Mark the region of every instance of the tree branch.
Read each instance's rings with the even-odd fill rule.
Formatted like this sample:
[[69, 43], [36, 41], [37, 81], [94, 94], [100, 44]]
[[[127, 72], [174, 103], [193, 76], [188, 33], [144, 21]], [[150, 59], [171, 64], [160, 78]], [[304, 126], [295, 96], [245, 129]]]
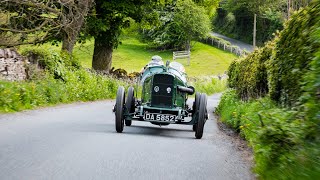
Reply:
[[62, 12], [56, 9], [52, 8], [51, 8], [47, 5], [30, 0], [2, 0], [2, 2], [0, 4], [8, 2], [14, 3], [22, 5], [25, 5], [31, 7], [38, 8], [43, 10], [44, 9], [48, 11], [49, 12], [56, 13], [54, 14], [61, 15], [62, 13]]
[[0, 27], [0, 30], [3, 31], [8, 31], [16, 33], [30, 33], [35, 32], [41, 30], [44, 26], [48, 24], [48, 21], [47, 20], [45, 21], [39, 26], [33, 29], [27, 30], [19, 30], [15, 29], [3, 28]]

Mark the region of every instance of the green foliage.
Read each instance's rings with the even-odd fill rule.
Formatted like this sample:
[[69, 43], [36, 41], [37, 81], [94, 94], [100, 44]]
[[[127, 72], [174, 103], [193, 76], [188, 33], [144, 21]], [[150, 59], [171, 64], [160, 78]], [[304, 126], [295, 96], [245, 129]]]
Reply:
[[254, 151], [255, 159], [255, 164], [254, 171], [258, 174], [261, 179], [316, 179], [320, 174], [320, 169], [319, 165], [320, 161], [320, 149], [319, 139], [314, 139], [319, 136], [319, 130], [317, 130], [317, 125], [307, 120], [303, 112], [299, 111], [278, 108], [268, 96], [261, 99], [253, 100], [246, 102], [239, 100], [235, 90], [229, 90], [223, 94], [216, 112], [220, 115], [220, 120], [238, 131], [247, 140]]
[[231, 46], [231, 43], [228, 41], [218, 37], [212, 35], [208, 35], [208, 40], [211, 41], [209, 40], [213, 41], [211, 40], [219, 42], [221, 45], [219, 46], [225, 46], [223, 45], [227, 46]]
[[218, 93], [222, 92], [226, 90], [226, 85], [227, 81], [226, 79], [222, 79], [220, 80], [216, 78], [196, 78], [188, 81], [188, 83], [194, 87], [197, 92], [200, 92], [205, 93], [209, 95], [211, 94]]
[[233, 128], [237, 130], [239, 130], [240, 124], [240, 122], [234, 118], [237, 114], [241, 114], [240, 113], [236, 111], [238, 110], [237, 107], [239, 107], [241, 102], [238, 99], [236, 94], [234, 90], [232, 90], [228, 89], [228, 90], [224, 92], [222, 97], [221, 97], [219, 105], [216, 110], [216, 112], [219, 116], [220, 115], [222, 122], [226, 123], [227, 124]]
[[158, 11], [160, 21], [159, 25], [145, 30], [144, 37], [147, 41], [152, 41], [151, 46], [161, 49], [188, 49], [192, 40], [199, 40], [207, 36], [210, 30], [210, 24], [208, 15], [206, 13], [204, 8], [196, 5], [192, 0], [188, 0], [186, 1], [179, 1], [175, 4], [167, 5], [165, 8]]
[[214, 15], [215, 11], [216, 8], [218, 7], [220, 0], [193, 0], [193, 2], [194, 2], [198, 5], [204, 7], [206, 11], [210, 18], [211, 17]]
[[227, 0], [228, 2], [223, 6], [227, 9], [233, 11], [236, 9], [243, 7], [247, 8], [247, 9], [256, 14], [261, 13], [265, 11], [265, 9], [274, 8], [276, 9], [281, 7], [278, 6], [284, 5], [285, 2], [282, 0], [253, 0], [255, 1], [249, 0]]
[[36, 78], [31, 81], [21, 82], [14, 82], [0, 81], [0, 112], [5, 112], [18, 111], [26, 109], [31, 109], [35, 107], [49, 105], [79, 101], [91, 101], [100, 99], [113, 98], [115, 97], [118, 85], [123, 85], [128, 86], [126, 83], [88, 71], [79, 67], [77, 62], [67, 55], [54, 52], [46, 52], [44, 49], [41, 53], [39, 50], [33, 52], [29, 51], [25, 51], [34, 54], [39, 53], [38, 55], [44, 57], [39, 59], [43, 64], [46, 69], [41, 72], [42, 78]]
[[[193, 48], [191, 51], [191, 57], [190, 64], [191, 65], [187, 66], [187, 59], [178, 59], [177, 61], [185, 65], [186, 71], [189, 77], [215, 75], [224, 73], [227, 69], [229, 65], [236, 57], [235, 55], [199, 42], [196, 43], [195, 42]], [[120, 68], [125, 69], [128, 73], [135, 72], [139, 72], [150, 60], [153, 55], [157, 55], [161, 56], [165, 60], [172, 60], [172, 51], [157, 51], [150, 49], [147, 43], [142, 43], [136, 38], [126, 36], [121, 39], [122, 43], [113, 53], [113, 61], [112, 66], [116, 68]], [[74, 56], [80, 59], [83, 66], [87, 68], [91, 68], [91, 61], [93, 50], [93, 42], [88, 40], [84, 45], [80, 46], [76, 46], [74, 52]]]
[[121, 33], [121, 29], [130, 26], [130, 22], [133, 18], [136, 22], [140, 22], [148, 9], [153, 7], [157, 3], [149, 0], [136, 0], [138, 1], [120, 0], [111, 1], [95, 0], [95, 8], [94, 12], [87, 19], [87, 24], [88, 24], [86, 32], [91, 36], [95, 37], [95, 40], [104, 45], [109, 47], [116, 48], [119, 44], [119, 38]]
[[[316, 124], [320, 125], [320, 105], [319, 107], [320, 101], [320, 48], [315, 57], [311, 62], [310, 65], [310, 71], [307, 72], [303, 77], [303, 82], [306, 82], [305, 83], [302, 87], [303, 93], [301, 97], [300, 96], [300, 100], [303, 104], [302, 103], [302, 108], [306, 111], [306, 115], [310, 121], [311, 121]], [[318, 29], [317, 38], [320, 39], [320, 29]], [[320, 127], [319, 125], [319, 129], [320, 131]]]
[[[255, 52], [243, 59], [233, 62], [229, 68], [229, 85], [235, 89], [225, 93], [218, 108], [218, 112], [221, 116], [221, 120], [239, 131], [250, 143], [254, 151], [256, 164], [255, 170], [261, 179], [317, 179], [320, 175], [320, 97], [320, 21], [320, 6], [319, 1], [314, 1], [310, 6], [294, 14], [285, 26], [285, 28], [274, 41], [268, 43], [264, 48], [256, 50]], [[263, 82], [263, 87], [269, 88], [269, 95], [261, 99], [257, 99], [262, 95], [255, 96], [255, 92], [259, 87], [256, 82]], [[252, 98], [246, 102], [242, 101], [239, 97], [246, 100]]]
[[265, 47], [257, 49], [252, 53], [245, 57], [239, 60], [234, 61], [229, 67], [228, 73], [229, 79], [229, 87], [236, 89], [237, 94], [242, 100], [246, 100], [250, 98], [255, 98], [265, 96], [268, 92], [267, 71], [266, 67], [265, 62], [269, 60], [272, 54], [272, 51], [274, 47], [274, 43], [270, 41]]
[[66, 72], [69, 69], [79, 69], [81, 66], [79, 60], [73, 56], [68, 54], [68, 52], [63, 51], [59, 53], [58, 52], [51, 49], [48, 50], [42, 49], [39, 47], [34, 47], [30, 48], [26, 48], [22, 50], [22, 55], [26, 56], [32, 61], [37, 61], [32, 63], [35, 64], [40, 68], [45, 69], [51, 74], [53, 74], [55, 79], [59, 79], [64, 80]]
[[303, 82], [302, 78], [310, 69], [310, 63], [314, 57], [315, 52], [319, 50], [320, 44], [319, 39], [312, 36], [320, 26], [320, 3], [314, 3], [305, 9], [294, 14], [286, 24], [284, 30], [280, 32], [279, 36], [276, 40], [274, 54], [269, 63], [268, 68], [269, 85], [271, 98], [283, 104], [283, 105], [294, 106], [298, 101], [302, 93], [301, 85], [308, 82]]
[[310, 62], [314, 57], [314, 53], [320, 48], [320, 44], [317, 38], [313, 38], [313, 34], [318, 34], [314, 31], [320, 27], [320, 18], [312, 18], [315, 17], [320, 17], [320, 5], [316, 6], [311, 6], [293, 15], [291, 20], [286, 25], [284, 30], [279, 33], [279, 36], [272, 41], [268, 43], [262, 48], [257, 50], [246, 57], [236, 61], [229, 68], [229, 86], [236, 89], [237, 93], [243, 100], [263, 96], [270, 90], [270, 97], [277, 102], [285, 106], [295, 106], [303, 92], [302, 86], [308, 82], [308, 80], [302, 78], [306, 72], [310, 72]]
[[182, 1], [178, 1], [176, 9], [176, 12], [173, 19], [175, 26], [176, 24], [175, 28], [182, 37], [179, 38], [180, 41], [185, 41], [198, 40], [202, 38], [206, 37], [210, 30], [210, 25], [208, 16], [206, 16], [204, 9], [193, 4], [191, 0], [186, 0]]
[[228, 12], [224, 9], [220, 7], [217, 10], [217, 12], [214, 18], [214, 22], [213, 22], [215, 29], [214, 27], [214, 31], [222, 32], [225, 34], [231, 34], [236, 31], [236, 20], [235, 16], [232, 12]]
[[284, 20], [283, 11], [282, 7], [285, 7], [285, 2], [277, 0], [275, 1], [265, 1], [261, 0], [257, 1], [247, 0], [229, 0], [228, 2], [222, 3], [220, 7], [217, 8], [217, 12], [214, 18], [213, 22], [214, 30], [221, 33], [240, 40], [244, 41], [248, 43], [252, 43], [253, 22], [254, 14], [258, 14], [257, 19], [257, 43], [263, 45], [263, 43], [273, 38], [273, 34], [278, 30], [280, 30], [283, 28], [282, 24]]

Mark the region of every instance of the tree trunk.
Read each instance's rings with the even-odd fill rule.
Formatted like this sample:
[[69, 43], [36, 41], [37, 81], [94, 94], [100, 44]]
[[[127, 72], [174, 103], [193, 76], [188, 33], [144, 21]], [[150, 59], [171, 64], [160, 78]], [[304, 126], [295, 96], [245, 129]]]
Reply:
[[291, 1], [292, 0], [288, 0], [287, 3], [287, 19], [291, 18], [290, 17]]
[[254, 14], [254, 23], [253, 36], [253, 48], [257, 47], [256, 46], [256, 27], [257, 19], [256, 21], [257, 15], [258, 14]]
[[94, 48], [94, 52], [93, 56], [92, 65], [93, 69], [97, 70], [98, 71], [105, 71], [109, 72], [110, 69], [112, 64], [112, 60], [113, 46], [108, 45], [105, 40], [104, 38], [97, 38], [95, 39]]
[[186, 45], [186, 51], [189, 51], [190, 52], [191, 47], [190, 43], [191, 41], [192, 40], [188, 39]]
[[63, 30], [64, 31], [63, 36], [62, 50], [66, 50], [70, 55], [72, 52], [78, 36], [84, 23], [85, 18], [87, 15], [89, 10], [92, 3], [92, 0], [82, 0], [77, 3], [72, 2], [74, 1], [69, 1], [71, 2], [65, 5], [67, 5], [65, 10], [64, 11], [66, 23]]
[[76, 39], [80, 30], [80, 28], [78, 32], [78, 33], [72, 31], [74, 30], [68, 31], [70, 32], [66, 32], [63, 34], [62, 49], [63, 51], [67, 51], [71, 55], [76, 42]]

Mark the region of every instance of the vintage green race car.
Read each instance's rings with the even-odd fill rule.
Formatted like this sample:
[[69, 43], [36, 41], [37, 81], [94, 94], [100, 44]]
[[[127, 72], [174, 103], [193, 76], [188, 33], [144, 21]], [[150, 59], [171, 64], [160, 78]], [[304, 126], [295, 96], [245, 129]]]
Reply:
[[187, 78], [183, 67], [180, 63], [167, 61], [166, 65], [153, 66], [146, 68], [140, 78], [140, 83], [142, 87], [141, 100], [137, 98], [133, 87], [129, 87], [126, 99], [125, 96], [126, 93], [124, 87], [120, 86], [117, 92], [116, 103], [114, 107], [115, 117], [115, 123], [116, 131], [120, 133], [123, 131], [124, 125], [131, 126], [133, 120], [150, 122], [156, 125], [164, 125], [175, 124], [192, 125], [195, 132], [195, 136], [198, 140], [202, 138], [205, 123], [208, 118], [207, 107], [207, 95], [203, 93], [196, 93], [192, 108], [190, 108], [187, 104], [188, 95], [192, 95], [195, 93], [195, 89], [187, 84]]

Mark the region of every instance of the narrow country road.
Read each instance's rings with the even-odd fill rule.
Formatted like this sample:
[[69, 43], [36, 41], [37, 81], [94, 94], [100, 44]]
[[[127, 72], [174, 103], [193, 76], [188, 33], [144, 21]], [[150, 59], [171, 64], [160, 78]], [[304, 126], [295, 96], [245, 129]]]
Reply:
[[238, 40], [233, 39], [220, 34], [219, 33], [211, 32], [210, 34], [212, 35], [220, 38], [230, 42], [233, 45], [237, 46], [243, 50], [245, 50], [249, 52], [253, 52], [253, 46], [249, 44], [242, 42]]
[[[114, 115], [111, 110], [115, 101], [101, 101], [88, 103], [79, 103], [10, 114], [0, 115], [0, 180], [18, 180], [57, 179], [76, 180], [101, 179], [105, 180], [128, 179], [132, 180], [139, 179], [151, 180], [165, 179], [184, 180], [189, 179], [193, 180], [202, 179], [216, 180], [241, 179], [253, 179], [250, 170], [250, 163], [245, 161], [236, 146], [231, 142], [230, 138], [218, 129], [216, 121], [212, 113], [205, 126], [204, 137], [200, 140], [195, 139], [192, 126], [172, 125], [159, 127], [148, 123], [134, 122], [132, 127], [125, 127], [124, 132], [120, 134], [115, 132]], [[218, 105], [220, 94], [209, 96], [208, 107], [210, 112]]]

